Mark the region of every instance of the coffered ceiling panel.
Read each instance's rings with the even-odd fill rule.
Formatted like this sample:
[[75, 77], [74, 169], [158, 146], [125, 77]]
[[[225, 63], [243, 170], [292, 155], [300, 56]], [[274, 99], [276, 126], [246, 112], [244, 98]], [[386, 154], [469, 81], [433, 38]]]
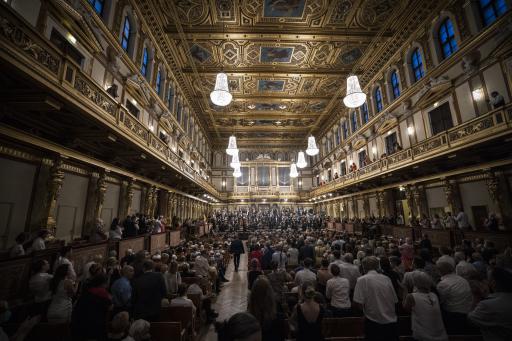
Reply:
[[[223, 146], [230, 134], [235, 132], [241, 145], [254, 145], [259, 140], [279, 146], [302, 145], [309, 134], [316, 132], [326, 124], [329, 118], [344, 108], [341, 102], [347, 76], [354, 71], [360, 74], [364, 84], [408, 36], [404, 33], [413, 30], [405, 27], [407, 22], [420, 22], [426, 18], [438, 1], [432, 0], [140, 0], [143, 16], [150, 17], [151, 28], [165, 32], [164, 50], [179, 79], [189, 101], [216, 143]], [[216, 74], [219, 70], [227, 73], [234, 101], [227, 107], [216, 107], [208, 98], [213, 88]]]

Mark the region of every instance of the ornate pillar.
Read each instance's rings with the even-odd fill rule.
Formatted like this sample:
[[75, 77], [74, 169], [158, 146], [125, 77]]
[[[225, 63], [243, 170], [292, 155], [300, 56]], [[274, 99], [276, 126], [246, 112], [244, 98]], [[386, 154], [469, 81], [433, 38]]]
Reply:
[[54, 236], [56, 232], [56, 208], [57, 200], [61, 190], [63, 182], [64, 177], [64, 173], [62, 169], [63, 164], [63, 160], [59, 157], [53, 161], [53, 165], [50, 169], [49, 177], [47, 183], [47, 194], [43, 204], [44, 209], [41, 223], [41, 228], [47, 228]]
[[450, 211], [452, 215], [456, 215], [460, 210], [462, 206], [459, 193], [458, 185], [456, 180], [445, 179], [444, 184], [444, 191], [447, 203]]
[[411, 214], [412, 217], [417, 217], [417, 213], [414, 206], [414, 199], [412, 187], [408, 185], [408, 186], [405, 187], [405, 194], [406, 198]]
[[365, 218], [369, 218], [371, 216], [370, 209], [369, 200], [369, 196], [367, 195], [363, 195], [363, 208], [365, 216]]
[[386, 215], [384, 212], [385, 208], [385, 203], [384, 201], [385, 193], [381, 191], [377, 191], [379, 192], [376, 192], [377, 201], [377, 205], [378, 213], [379, 217], [382, 217]]
[[412, 188], [413, 196], [418, 218], [420, 218], [424, 215], [428, 216], [428, 209], [426, 200], [425, 195], [425, 191], [424, 186], [420, 185], [421, 186], [415, 186]]
[[352, 196], [349, 200], [353, 201], [352, 202], [352, 217], [355, 218], [359, 218], [358, 211], [357, 200], [355, 196]]
[[[86, 206], [85, 221], [83, 235], [88, 236], [95, 226], [97, 221], [101, 216], [101, 212], [104, 200], [106, 189], [106, 170], [101, 170], [98, 172], [92, 172], [90, 176]], [[110, 222], [104, 222], [104, 224], [110, 224]]]
[[504, 199], [502, 194], [507, 186], [500, 186], [500, 181], [499, 177], [502, 173], [497, 173], [490, 171], [487, 174], [487, 178], [486, 182], [489, 195], [493, 203], [496, 217], [498, 220], [500, 230], [505, 230], [505, 222], [509, 220], [507, 215], [505, 214], [506, 210], [506, 203]]
[[126, 181], [122, 181], [121, 188], [119, 203], [119, 209], [118, 216], [120, 220], [123, 220], [126, 216], [130, 214], [133, 196], [133, 181], [134, 180], [130, 179]]

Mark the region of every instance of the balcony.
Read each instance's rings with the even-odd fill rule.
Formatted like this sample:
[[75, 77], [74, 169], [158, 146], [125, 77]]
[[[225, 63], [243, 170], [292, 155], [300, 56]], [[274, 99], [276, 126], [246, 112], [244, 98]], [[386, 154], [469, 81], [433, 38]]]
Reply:
[[81, 70], [79, 66], [58, 50], [39, 33], [29, 26], [3, 4], [0, 8], [0, 40], [2, 47], [0, 58], [11, 62], [17, 71], [33, 79], [52, 94], [64, 98], [80, 109], [80, 113], [88, 116], [88, 118], [105, 126], [119, 136], [128, 138], [130, 142], [143, 149], [144, 153], [149, 153], [169, 168], [177, 172], [192, 181], [211, 194], [218, 197], [219, 193], [212, 185], [160, 140], [157, 135], [147, 128], [137, 119], [130, 114], [125, 106], [119, 103], [113, 98], [91, 78]]
[[356, 184], [357, 183], [382, 176], [384, 174], [432, 159], [441, 155], [453, 153], [479, 143], [512, 133], [512, 105], [507, 106], [487, 113], [420, 142], [407, 149], [400, 151], [341, 177], [313, 190], [310, 196], [315, 197]]

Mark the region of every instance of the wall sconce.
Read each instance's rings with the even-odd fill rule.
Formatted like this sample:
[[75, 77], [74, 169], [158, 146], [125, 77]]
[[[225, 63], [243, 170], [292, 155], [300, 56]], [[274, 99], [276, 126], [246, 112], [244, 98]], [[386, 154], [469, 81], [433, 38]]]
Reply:
[[484, 93], [482, 88], [478, 88], [472, 91], [472, 96], [475, 101], [482, 101], [480, 100], [484, 99]]
[[226, 180], [223, 180], [222, 183], [222, 187], [226, 187]]
[[399, 190], [401, 191], [405, 191], [405, 187], [403, 186], [399, 186]]
[[75, 45], [77, 43], [77, 39], [70, 33], [69, 32], [66, 34], [66, 38], [71, 44]]
[[409, 126], [407, 129], [408, 136], [409, 135], [411, 135], [411, 137], [414, 133], [414, 128], [413, 126]]
[[376, 155], [377, 153], [377, 147], [373, 146], [371, 150], [372, 150], [372, 154]]
[[298, 186], [302, 186], [302, 180], [299, 180], [298, 182]]

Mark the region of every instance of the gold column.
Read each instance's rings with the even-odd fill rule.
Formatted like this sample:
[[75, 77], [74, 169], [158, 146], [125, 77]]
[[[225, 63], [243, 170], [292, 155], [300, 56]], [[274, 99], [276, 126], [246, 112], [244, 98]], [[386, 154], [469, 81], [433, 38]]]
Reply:
[[118, 216], [120, 220], [123, 220], [126, 216], [130, 214], [133, 196], [133, 181], [134, 180], [130, 179], [126, 181], [122, 181], [121, 188], [119, 203], [119, 209]]
[[412, 189], [409, 185], [405, 187], [405, 193], [407, 202], [411, 213], [412, 217], [417, 217], [417, 213], [415, 209], [414, 200], [413, 190]]
[[371, 216], [370, 211], [369, 200], [369, 196], [367, 195], [363, 195], [363, 207], [364, 213], [366, 218], [369, 218]]
[[[486, 182], [489, 195], [494, 205], [495, 210], [495, 214], [498, 221], [500, 230], [504, 230], [506, 225], [504, 223], [508, 218], [504, 212], [506, 212], [505, 206], [505, 202], [503, 199], [502, 191], [500, 187], [500, 181], [499, 176], [502, 174], [498, 174], [491, 171], [487, 172], [487, 178]], [[503, 188], [507, 188], [504, 185]]]
[[444, 183], [444, 187], [443, 187], [446, 199], [450, 211], [454, 216], [459, 212], [462, 205], [461, 201], [457, 182], [454, 180], [445, 179]]
[[383, 191], [378, 191], [376, 192], [377, 200], [377, 205], [379, 218], [385, 216], [384, 209], [385, 211], [385, 204], [384, 199], [385, 195]]
[[49, 229], [54, 236], [56, 232], [56, 208], [57, 200], [61, 190], [63, 182], [64, 177], [64, 173], [62, 169], [63, 164], [63, 160], [59, 157], [54, 160], [50, 172], [49, 178], [47, 184], [48, 191], [43, 205], [44, 206], [42, 224], [41, 228], [45, 228]]
[[424, 215], [428, 216], [428, 211], [427, 204], [425, 196], [425, 191], [424, 186], [420, 185], [418, 186], [414, 186], [412, 189], [414, 201], [417, 212], [417, 216], [420, 218]]

